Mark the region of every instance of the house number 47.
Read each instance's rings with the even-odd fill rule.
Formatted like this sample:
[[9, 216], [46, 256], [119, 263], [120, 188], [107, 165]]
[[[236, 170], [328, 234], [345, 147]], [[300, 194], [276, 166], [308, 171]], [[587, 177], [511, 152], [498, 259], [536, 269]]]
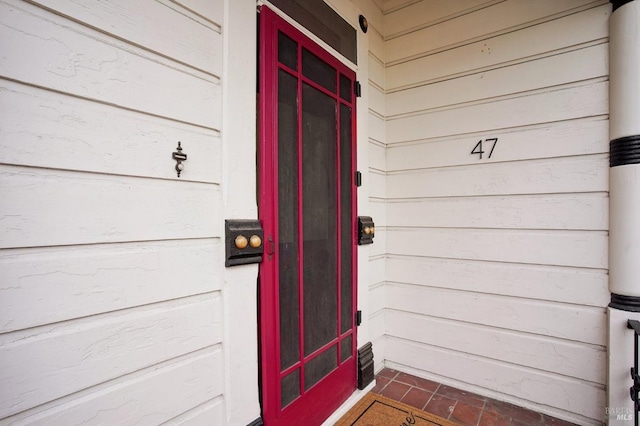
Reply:
[[491, 149], [489, 152], [488, 158], [492, 158], [491, 157], [497, 144], [498, 138], [489, 138], [484, 140], [480, 140], [475, 146], [471, 152], [471, 154], [477, 154], [481, 157], [479, 158], [482, 159], [485, 152], [483, 149], [483, 142], [486, 143], [492, 143]]

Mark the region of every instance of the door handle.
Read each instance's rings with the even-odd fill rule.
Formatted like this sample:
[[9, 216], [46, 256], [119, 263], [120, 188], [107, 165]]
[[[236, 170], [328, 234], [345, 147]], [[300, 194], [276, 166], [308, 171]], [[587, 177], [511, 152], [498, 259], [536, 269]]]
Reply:
[[273, 255], [275, 250], [275, 246], [273, 240], [271, 236], [268, 236], [267, 249], [267, 255], [269, 256], [269, 260], [271, 260], [271, 256]]

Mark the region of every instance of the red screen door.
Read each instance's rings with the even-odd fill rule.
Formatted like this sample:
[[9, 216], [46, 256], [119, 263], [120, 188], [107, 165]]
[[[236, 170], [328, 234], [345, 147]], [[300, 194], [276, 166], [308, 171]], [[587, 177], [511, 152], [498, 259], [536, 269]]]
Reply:
[[355, 108], [354, 85], [355, 73], [263, 5], [260, 15], [260, 90], [259, 198], [260, 216], [265, 232], [265, 255], [260, 271], [260, 307], [262, 396], [263, 416], [266, 426], [303, 424], [314, 425], [322, 423], [356, 388], [355, 268], [356, 264], [355, 205]]

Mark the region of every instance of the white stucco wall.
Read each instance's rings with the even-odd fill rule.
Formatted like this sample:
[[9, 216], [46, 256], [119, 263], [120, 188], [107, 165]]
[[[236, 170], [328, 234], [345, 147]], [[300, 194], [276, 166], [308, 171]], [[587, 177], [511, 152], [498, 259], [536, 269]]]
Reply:
[[[139, 423], [247, 424], [258, 417], [256, 302], [257, 265], [224, 270], [223, 219], [227, 218], [256, 218], [255, 161], [240, 161], [255, 151], [255, 2], [217, 1], [94, 2], [41, 0], [30, 2], [10, 0], [0, 2], [0, 186], [2, 200], [0, 229], [0, 424]], [[181, 177], [177, 178], [171, 154], [180, 140], [188, 159]]]
[[[611, 8], [607, 1], [572, 0], [554, 1], [492, 1], [472, 0], [455, 2], [395, 1], [384, 3], [386, 166], [386, 282], [382, 290], [385, 300], [385, 364], [470, 391], [487, 395], [581, 424], [598, 424], [605, 419], [606, 343], [608, 192], [608, 103], [607, 24]], [[485, 152], [482, 159], [471, 151], [481, 139]]]

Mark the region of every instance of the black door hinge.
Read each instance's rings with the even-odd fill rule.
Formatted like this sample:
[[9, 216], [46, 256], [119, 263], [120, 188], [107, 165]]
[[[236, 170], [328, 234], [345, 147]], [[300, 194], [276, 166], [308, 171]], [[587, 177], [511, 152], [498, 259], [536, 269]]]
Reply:
[[360, 326], [362, 322], [362, 311], [358, 310], [355, 315], [355, 320], [356, 326]]
[[355, 183], [356, 187], [360, 187], [362, 184], [362, 175], [360, 171], [356, 171], [355, 174]]
[[361, 97], [361, 85], [359, 81], [355, 81], [354, 88], [354, 90], [356, 97]]

